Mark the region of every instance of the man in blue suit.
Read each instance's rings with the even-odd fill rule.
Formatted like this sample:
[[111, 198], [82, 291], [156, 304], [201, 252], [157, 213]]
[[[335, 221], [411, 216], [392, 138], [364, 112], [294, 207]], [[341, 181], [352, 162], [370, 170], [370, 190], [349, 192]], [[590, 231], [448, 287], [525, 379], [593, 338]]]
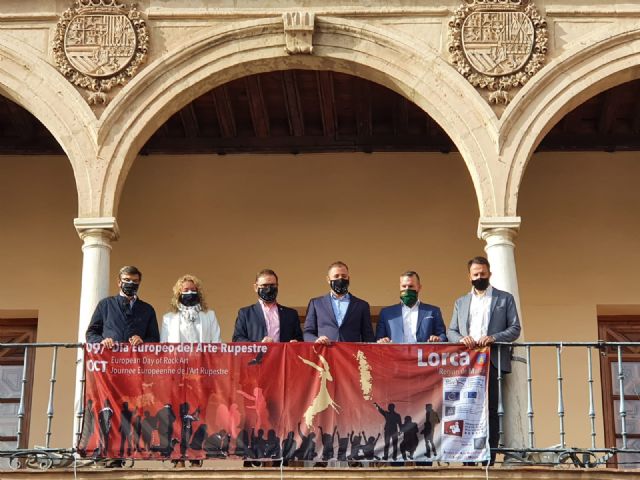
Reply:
[[446, 342], [446, 330], [440, 309], [435, 306], [420, 302], [419, 293], [422, 288], [419, 275], [414, 271], [407, 271], [400, 276], [400, 303], [382, 309], [376, 331], [376, 340], [380, 343], [391, 343]]
[[269, 269], [265, 269], [257, 273], [254, 288], [259, 298], [257, 303], [240, 309], [236, 321], [232, 341], [237, 342], [293, 342], [302, 340], [302, 333], [298, 317], [297, 311], [291, 308], [280, 305], [276, 300], [278, 293], [278, 278], [275, 272]]
[[373, 342], [375, 338], [371, 324], [369, 304], [349, 293], [350, 276], [348, 267], [344, 262], [336, 261], [329, 266], [327, 280], [331, 290], [329, 294], [311, 299], [308, 305], [305, 323], [303, 331], [305, 341], [314, 342], [326, 345], [336, 341], [347, 342]]

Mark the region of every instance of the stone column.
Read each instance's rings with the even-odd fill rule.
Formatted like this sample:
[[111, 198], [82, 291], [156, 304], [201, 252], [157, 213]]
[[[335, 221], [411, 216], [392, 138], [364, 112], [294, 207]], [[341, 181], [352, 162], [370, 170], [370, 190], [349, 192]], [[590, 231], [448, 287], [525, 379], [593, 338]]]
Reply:
[[[478, 229], [478, 236], [486, 242], [485, 250], [491, 266], [491, 283], [494, 287], [509, 292], [514, 296], [519, 314], [522, 327], [521, 335], [518, 341], [524, 342], [524, 327], [520, 305], [519, 293], [514, 252], [515, 248], [514, 240], [519, 230], [521, 222], [521, 217], [482, 217], [479, 222]], [[504, 446], [511, 448], [520, 448], [526, 446], [528, 424], [527, 419], [527, 402], [526, 365], [519, 361], [512, 361], [512, 373], [504, 377], [503, 390], [503, 402], [505, 415], [503, 418]], [[514, 349], [514, 358], [526, 358], [522, 349]]]
[[478, 231], [478, 236], [486, 242], [485, 250], [491, 266], [491, 284], [497, 288], [511, 293], [515, 299], [520, 314], [520, 306], [518, 285], [514, 253], [515, 247], [515, 238], [519, 230], [521, 221], [520, 217], [482, 217], [479, 222]]
[[[82, 247], [83, 257], [82, 279], [80, 297], [80, 308], [78, 330], [78, 342], [82, 344], [85, 340], [85, 334], [95, 307], [100, 300], [108, 296], [109, 288], [109, 277], [111, 242], [117, 239], [119, 235], [117, 223], [115, 217], [102, 217], [98, 218], [76, 218], [73, 223], [83, 243]], [[79, 349], [76, 376], [76, 389], [74, 401], [74, 419], [73, 442], [75, 446], [79, 418], [76, 414], [82, 408], [81, 403], [82, 388], [80, 382], [83, 373], [81, 360], [83, 352]]]

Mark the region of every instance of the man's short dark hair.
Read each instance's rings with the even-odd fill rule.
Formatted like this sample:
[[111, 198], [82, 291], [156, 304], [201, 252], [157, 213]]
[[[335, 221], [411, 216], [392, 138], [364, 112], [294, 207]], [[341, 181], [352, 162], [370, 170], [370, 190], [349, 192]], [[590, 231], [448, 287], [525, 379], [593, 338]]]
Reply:
[[415, 277], [420, 285], [420, 283], [421, 283], [419, 274], [417, 272], [410, 270], [408, 270], [401, 274], [400, 278], [405, 277]]
[[482, 256], [477, 256], [472, 258], [472, 259], [468, 261], [468, 269], [470, 272], [470, 269], [473, 264], [482, 265], [486, 265], [488, 270], [490, 271], [490, 264], [487, 258], [486, 258]]
[[327, 271], [328, 273], [332, 268], [337, 267], [342, 267], [348, 270], [349, 270], [349, 268], [346, 263], [345, 263], [341, 261], [336, 261], [332, 263], [331, 263], [328, 268]]
[[138, 275], [141, 281], [142, 277], [142, 273], [137, 267], [133, 266], [123, 266], [119, 271], [119, 279], [121, 279], [123, 274], [124, 276], [125, 274], [132, 275]]
[[261, 277], [270, 275], [275, 277], [277, 282], [279, 281], [278, 278], [277, 274], [271, 269], [261, 269], [256, 275], [255, 281], [257, 284], [257, 282]]

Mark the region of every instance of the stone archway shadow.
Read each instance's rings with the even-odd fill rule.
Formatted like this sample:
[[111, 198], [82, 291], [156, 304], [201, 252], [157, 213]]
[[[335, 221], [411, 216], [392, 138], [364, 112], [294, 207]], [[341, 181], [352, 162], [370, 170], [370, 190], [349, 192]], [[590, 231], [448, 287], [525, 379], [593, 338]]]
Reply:
[[204, 34], [155, 61], [128, 85], [109, 105], [102, 116], [98, 138], [100, 148], [99, 157], [107, 161], [101, 190], [103, 195], [99, 203], [92, 205], [92, 216], [115, 216], [120, 195], [129, 170], [140, 150], [153, 133], [174, 113], [200, 95], [226, 82], [249, 75], [275, 70], [296, 69], [330, 70], [355, 75], [388, 87], [416, 104], [434, 119], [450, 137], [460, 152], [469, 170], [477, 196], [481, 215], [494, 215], [497, 209], [490, 165], [497, 145], [497, 119], [489, 107], [469, 84], [448, 64], [426, 45], [416, 45], [416, 41], [395, 31], [348, 20], [317, 16], [313, 55], [287, 55], [284, 50], [284, 36], [282, 19], [278, 17], [240, 23]]
[[504, 185], [505, 216], [516, 216], [518, 195], [526, 167], [535, 150], [544, 137], [561, 118], [588, 99], [608, 89], [640, 77], [640, 28], [626, 26], [613, 30], [609, 27], [604, 28], [589, 45], [580, 45], [568, 51], [548, 65], [521, 90], [505, 112], [500, 123], [500, 158], [509, 166]]

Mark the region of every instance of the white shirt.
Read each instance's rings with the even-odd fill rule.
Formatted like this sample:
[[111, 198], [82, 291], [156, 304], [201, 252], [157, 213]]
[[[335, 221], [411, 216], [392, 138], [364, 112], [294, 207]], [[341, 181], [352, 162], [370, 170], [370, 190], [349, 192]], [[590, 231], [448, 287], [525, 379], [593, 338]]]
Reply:
[[472, 293], [469, 315], [469, 334], [473, 339], [477, 341], [482, 337], [487, 335], [490, 311], [492, 293], [493, 287], [489, 286], [483, 295], [478, 295], [472, 287], [471, 295]]
[[417, 343], [417, 337], [416, 339], [417, 330], [419, 307], [420, 302], [419, 299], [413, 307], [408, 307], [402, 303], [403, 332], [404, 338], [404, 343]]

